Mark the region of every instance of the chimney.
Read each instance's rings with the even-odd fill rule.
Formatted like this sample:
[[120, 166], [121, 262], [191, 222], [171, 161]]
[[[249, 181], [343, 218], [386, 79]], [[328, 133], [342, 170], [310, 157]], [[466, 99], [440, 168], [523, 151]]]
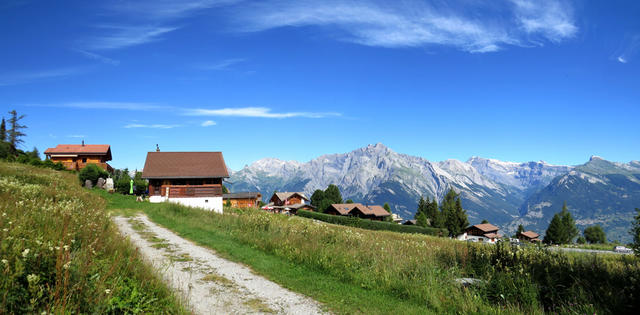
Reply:
[[156, 152], [160, 152], [159, 146], [160, 145], [156, 144]]
[[84, 140], [82, 140], [82, 146], [85, 146]]

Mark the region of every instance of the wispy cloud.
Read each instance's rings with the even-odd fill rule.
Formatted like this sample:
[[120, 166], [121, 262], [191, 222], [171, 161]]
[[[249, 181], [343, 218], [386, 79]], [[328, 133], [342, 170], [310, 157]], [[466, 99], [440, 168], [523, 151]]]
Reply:
[[573, 20], [571, 6], [560, 0], [549, 0], [533, 1], [517, 0], [494, 2], [467, 2], [462, 3], [434, 2], [428, 3], [410, 0], [399, 2], [368, 1], [364, 0], [347, 2], [330, 0], [318, 1], [267, 1], [241, 6], [235, 12], [234, 18], [240, 31], [255, 32], [282, 27], [318, 26], [330, 31], [339, 39], [369, 46], [392, 47], [418, 47], [432, 45], [452, 46], [468, 52], [490, 52], [498, 50], [507, 45], [528, 46], [541, 43], [537, 40], [533, 41], [532, 37], [540, 37], [556, 43], [572, 36], [578, 31]]
[[291, 118], [295, 117], [316, 118], [322, 118], [330, 116], [340, 116], [340, 113], [326, 112], [327, 113], [313, 112], [272, 112], [271, 108], [261, 107], [245, 107], [243, 108], [233, 108], [211, 109], [194, 109], [186, 110], [185, 114], [193, 116], [225, 116], [246, 117], [269, 118]]
[[87, 51], [79, 49], [75, 49], [74, 51], [75, 51], [86, 57], [106, 64], [115, 65], [119, 65], [120, 61], [119, 60], [115, 60], [101, 55]]
[[177, 125], [173, 124], [172, 125], [166, 124], [128, 124], [123, 127], [125, 128], [143, 128], [162, 129], [170, 129], [178, 127], [181, 125]]
[[216, 122], [215, 122], [211, 120], [208, 120], [201, 123], [202, 128], [203, 127], [206, 127], [216, 125]]
[[68, 135], [65, 137], [72, 138], [86, 138], [86, 135]]
[[110, 50], [124, 48], [137, 45], [144, 44], [160, 40], [162, 35], [173, 31], [180, 28], [177, 26], [168, 26], [126, 25], [102, 25], [98, 27], [103, 29], [105, 34], [93, 37], [84, 43], [84, 48], [91, 50]]
[[57, 107], [68, 108], [93, 109], [100, 109], [123, 110], [141, 111], [160, 110], [169, 110], [174, 108], [172, 107], [159, 105], [151, 103], [123, 102], [67, 102], [65, 103], [37, 104], [27, 104], [27, 106]]
[[139, 0], [135, 1], [118, 2], [109, 7], [110, 9], [119, 13], [130, 15], [138, 19], [147, 19], [157, 21], [162, 21], [183, 18], [196, 13], [202, 10], [236, 3], [242, 1], [238, 0], [183, 0], [179, 1], [171, 0]]
[[624, 64], [629, 62], [630, 59], [633, 58], [640, 48], [640, 35], [634, 35], [632, 36], [626, 35], [623, 41], [622, 48], [618, 51], [617, 58], [616, 56], [617, 61]]
[[64, 77], [71, 76], [83, 73], [88, 71], [88, 68], [73, 67], [69, 68], [63, 68], [33, 71], [16, 72], [10, 73], [5, 73], [0, 75], [0, 86], [5, 86], [22, 84], [43, 80], [54, 78], [59, 78]]
[[196, 68], [202, 70], [208, 70], [217, 71], [226, 70], [228, 69], [234, 65], [241, 63], [245, 61], [245, 59], [241, 58], [230, 58], [232, 59], [227, 59], [211, 64], [200, 64], [193, 66]]

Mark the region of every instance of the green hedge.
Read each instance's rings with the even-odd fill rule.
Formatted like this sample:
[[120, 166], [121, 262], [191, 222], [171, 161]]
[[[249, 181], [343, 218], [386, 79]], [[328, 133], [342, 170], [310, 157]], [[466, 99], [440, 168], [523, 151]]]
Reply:
[[303, 210], [298, 210], [296, 215], [303, 217], [315, 219], [330, 223], [355, 227], [372, 230], [385, 230], [404, 233], [415, 233], [439, 236], [443, 236], [448, 235], [448, 231], [444, 229], [417, 226], [413, 225], [404, 225], [388, 222], [370, 220], [347, 216], [340, 216], [321, 213]]

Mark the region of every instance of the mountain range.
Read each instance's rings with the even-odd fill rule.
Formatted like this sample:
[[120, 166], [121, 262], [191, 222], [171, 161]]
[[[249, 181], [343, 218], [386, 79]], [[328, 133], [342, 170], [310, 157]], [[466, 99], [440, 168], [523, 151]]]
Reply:
[[407, 219], [413, 218], [420, 197], [442, 199], [450, 188], [461, 194], [462, 204], [469, 216], [469, 221], [474, 224], [486, 219], [512, 234], [520, 223], [528, 229], [543, 233], [554, 213], [559, 212], [565, 200], [579, 228], [601, 223], [610, 239], [629, 240], [628, 232], [635, 207], [640, 207], [640, 162], [620, 163], [610, 162], [598, 157], [592, 157], [587, 163], [577, 166], [552, 165], [542, 161], [519, 163], [474, 157], [464, 162], [452, 159], [435, 163], [424, 158], [398, 153], [379, 143], [354, 150], [348, 153], [324, 155], [305, 163], [268, 158], [259, 160], [230, 175], [229, 187], [232, 192], [245, 191], [258, 191], [268, 197], [275, 191], [300, 191], [310, 195], [317, 189], [324, 189], [330, 184], [336, 184], [340, 189], [344, 198], [367, 204], [381, 204], [388, 202], [392, 207], [392, 211]]

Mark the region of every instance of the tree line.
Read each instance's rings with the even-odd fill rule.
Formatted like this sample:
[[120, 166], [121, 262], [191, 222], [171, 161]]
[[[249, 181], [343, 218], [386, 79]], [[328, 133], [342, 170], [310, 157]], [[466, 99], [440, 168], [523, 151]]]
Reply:
[[418, 203], [418, 208], [414, 217], [416, 221], [416, 225], [428, 227], [427, 226], [438, 228], [446, 228], [449, 232], [449, 236], [454, 237], [461, 234], [469, 226], [468, 216], [465, 209], [463, 209], [461, 202], [460, 194], [456, 193], [453, 189], [450, 189], [445, 196], [440, 206], [434, 197], [432, 201], [428, 196], [425, 200], [422, 196]]

